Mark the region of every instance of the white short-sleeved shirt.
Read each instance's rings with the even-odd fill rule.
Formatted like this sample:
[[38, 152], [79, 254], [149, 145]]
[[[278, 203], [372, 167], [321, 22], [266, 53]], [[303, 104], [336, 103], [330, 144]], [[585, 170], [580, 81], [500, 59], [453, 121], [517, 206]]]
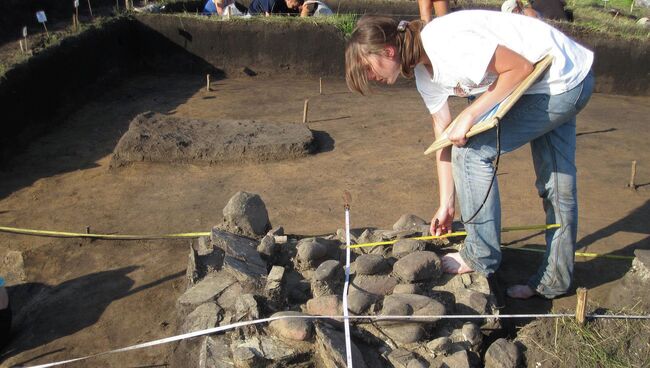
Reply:
[[484, 10], [469, 10], [455, 12], [435, 19], [424, 27], [421, 33], [421, 37], [424, 49], [432, 65], [432, 76], [423, 64], [418, 64], [414, 71], [417, 87], [430, 113], [437, 113], [451, 95], [462, 96], [475, 95], [484, 92], [498, 76], [487, 73], [487, 68], [498, 45], [504, 46], [520, 54], [533, 63], [538, 61], [548, 54], [553, 55], [554, 59], [552, 64], [541, 80], [530, 87], [525, 94], [537, 94], [541, 93], [553, 95], [565, 92], [577, 86], [588, 74], [593, 62], [593, 52], [580, 45], [543, 21], [523, 15]]

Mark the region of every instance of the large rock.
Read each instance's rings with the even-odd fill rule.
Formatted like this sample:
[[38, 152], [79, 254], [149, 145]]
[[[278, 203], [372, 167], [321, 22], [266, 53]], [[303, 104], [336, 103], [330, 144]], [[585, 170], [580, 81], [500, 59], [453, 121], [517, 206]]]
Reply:
[[[440, 303], [432, 299], [425, 296], [412, 294], [394, 294], [385, 297], [380, 315], [387, 316], [439, 316], [445, 314], [444, 306]], [[436, 321], [440, 318], [434, 317], [407, 321], [402, 319], [385, 321], [378, 322], [384, 332], [396, 342], [407, 344], [417, 342], [425, 337], [427, 329], [427, 325]]]
[[283, 301], [285, 297], [285, 291], [283, 285], [284, 273], [285, 275], [285, 269], [281, 266], [276, 266], [272, 267], [267, 277], [265, 289], [265, 294], [269, 300], [275, 303], [279, 303]]
[[412, 239], [400, 239], [393, 245], [392, 254], [395, 258], [401, 258], [414, 252], [420, 251], [424, 251], [426, 248], [426, 244], [424, 241]]
[[351, 287], [348, 293], [348, 310], [354, 314], [360, 315], [365, 313], [371, 309], [371, 308], [380, 298], [378, 295], [369, 293], [355, 288]]
[[398, 283], [397, 279], [388, 275], [356, 275], [350, 285], [350, 289], [356, 289], [379, 296], [383, 296], [391, 294]]
[[414, 353], [404, 349], [400, 348], [391, 351], [387, 356], [387, 358], [394, 368], [407, 368], [408, 364], [412, 361], [417, 359]]
[[257, 246], [257, 250], [260, 254], [264, 256], [269, 260], [271, 260], [275, 258], [278, 251], [278, 246], [275, 241], [274, 236], [269, 234], [264, 236], [261, 240], [259, 245]]
[[297, 245], [297, 255], [296, 253], [297, 267], [300, 269], [306, 269], [315, 267], [321, 263], [324, 260], [338, 252], [338, 248], [333, 242], [318, 238], [306, 238], [299, 241]]
[[181, 307], [181, 314], [183, 314], [183, 310], [193, 310], [200, 305], [207, 302], [216, 300], [227, 288], [236, 283], [236, 280], [232, 277], [222, 272], [222, 273], [213, 274], [208, 276], [199, 282], [179, 297], [178, 302]]
[[425, 280], [435, 280], [439, 278], [442, 273], [441, 266], [441, 260], [435, 253], [427, 251], [417, 251], [405, 256], [393, 265], [393, 273], [402, 280], [408, 282], [413, 282]]
[[521, 358], [519, 350], [515, 344], [503, 338], [499, 338], [490, 345], [485, 354], [485, 368], [515, 368], [519, 366]]
[[[306, 346], [302, 346], [300, 342], [294, 341], [290, 343], [286, 343], [278, 339], [263, 335], [256, 336], [253, 336], [243, 341], [238, 341], [233, 343], [233, 348], [242, 348], [247, 347], [258, 353], [260, 355], [265, 359], [272, 362], [274, 367], [279, 367], [290, 366], [291, 361], [295, 363], [306, 349]], [[268, 364], [263, 366], [270, 366]]]
[[310, 299], [306, 304], [306, 312], [312, 315], [337, 316], [342, 315], [342, 302], [339, 296], [335, 295], [328, 295]]
[[467, 351], [463, 350], [460, 350], [451, 355], [447, 356], [443, 358], [443, 367], [464, 368], [471, 368], [469, 357]]
[[403, 214], [393, 226], [393, 230], [399, 231], [404, 230], [419, 230], [423, 228], [428, 226], [425, 220], [415, 215], [411, 214]]
[[[310, 319], [300, 318], [286, 318], [284, 319], [275, 320], [270, 323], [270, 328], [275, 336], [285, 339], [301, 341], [307, 340], [311, 338], [313, 331], [313, 324]], [[290, 311], [279, 312], [272, 315], [271, 317], [286, 316], [290, 316], [294, 317], [305, 316], [303, 313]]]
[[390, 270], [390, 265], [383, 256], [374, 254], [362, 254], [355, 259], [354, 265], [355, 273], [358, 275], [373, 275], [386, 272]]
[[266, 366], [264, 359], [260, 354], [261, 353], [252, 348], [248, 347], [238, 347], [233, 350], [233, 359], [235, 368], [261, 368]]
[[215, 302], [207, 302], [200, 305], [186, 317], [181, 328], [181, 333], [187, 333], [207, 329], [216, 327], [218, 325], [219, 315], [221, 309]]
[[234, 232], [243, 234], [249, 236], [263, 236], [271, 228], [266, 207], [259, 195], [240, 191], [234, 195], [223, 209], [224, 221], [228, 229], [232, 229]]
[[[317, 353], [320, 358], [322, 365], [327, 368], [347, 367], [346, 343], [344, 334], [340, 332], [323, 325], [316, 325], [316, 335]], [[362, 354], [352, 340], [351, 343], [352, 366], [356, 368], [363, 368], [367, 367]]]
[[225, 253], [223, 264], [223, 268], [237, 278], [237, 280], [243, 283], [256, 285], [260, 283], [260, 278], [267, 275], [266, 262], [260, 256], [256, 249], [256, 242], [246, 238], [227, 232], [215, 227], [212, 231], [211, 238], [214, 246], [222, 249]]
[[417, 284], [400, 284], [395, 286], [393, 290], [393, 294], [420, 294], [421, 292], [421, 287]]
[[319, 265], [314, 273], [314, 279], [318, 281], [340, 281], [341, 277], [343, 274], [343, 270], [339, 261], [333, 260], [327, 260]]
[[441, 355], [447, 355], [450, 351], [452, 347], [452, 341], [449, 337], [443, 336], [430, 341], [426, 345], [427, 349], [432, 352], [434, 356]]
[[[234, 368], [234, 363], [232, 357], [231, 350], [227, 343], [227, 339], [225, 335], [220, 335], [216, 336], [204, 336], [200, 346], [199, 361], [198, 368]], [[189, 362], [183, 362], [186, 364]]]

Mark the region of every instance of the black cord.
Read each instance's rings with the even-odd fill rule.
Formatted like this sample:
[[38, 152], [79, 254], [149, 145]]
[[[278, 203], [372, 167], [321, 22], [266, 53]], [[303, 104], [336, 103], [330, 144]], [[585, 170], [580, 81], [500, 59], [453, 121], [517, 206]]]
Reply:
[[468, 221], [464, 221], [461, 214], [461, 222], [464, 224], [473, 224], [471, 221], [476, 217], [481, 210], [485, 204], [490, 193], [493, 185], [496, 180], [496, 176], [497, 174], [500, 157], [500, 121], [498, 117], [494, 117], [497, 121], [496, 126], [496, 146], [497, 154], [494, 169], [493, 175], [491, 181], [484, 198], [481, 204], [474, 214], [470, 218]]

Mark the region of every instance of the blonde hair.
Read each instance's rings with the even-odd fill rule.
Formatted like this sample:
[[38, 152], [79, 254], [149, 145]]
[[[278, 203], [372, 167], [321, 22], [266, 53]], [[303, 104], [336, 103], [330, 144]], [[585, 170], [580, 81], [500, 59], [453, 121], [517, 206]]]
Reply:
[[410, 21], [403, 29], [398, 30], [399, 22], [389, 17], [366, 15], [360, 19], [348, 42], [345, 53], [346, 61], [346, 82], [350, 90], [364, 94], [369, 91], [367, 73], [368, 63], [367, 58], [370, 54], [383, 55], [385, 46], [395, 47], [401, 67], [401, 74], [407, 78], [412, 78], [414, 68], [424, 54], [420, 33], [423, 27], [422, 21], [418, 20]]

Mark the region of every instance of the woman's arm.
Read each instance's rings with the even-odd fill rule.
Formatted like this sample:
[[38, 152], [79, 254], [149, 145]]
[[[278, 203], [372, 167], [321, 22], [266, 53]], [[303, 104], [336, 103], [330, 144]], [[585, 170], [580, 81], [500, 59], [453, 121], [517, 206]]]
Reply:
[[[434, 235], [438, 235], [450, 232], [455, 212], [455, 193], [454, 182], [452, 173], [451, 152], [451, 146], [436, 152], [436, 166], [438, 178], [439, 194], [439, 208], [431, 221], [430, 233]], [[439, 138], [451, 122], [451, 116], [448, 104], [445, 102], [442, 108], [437, 112], [432, 115], [434, 135]]]
[[504, 100], [534, 69], [533, 64], [521, 55], [511, 50], [504, 46], [498, 45], [494, 54], [486, 70], [498, 76], [495, 82], [473, 103], [459, 114], [458, 121], [454, 126], [449, 133], [449, 138], [451, 142], [458, 146], [462, 146], [467, 142], [466, 135], [477, 119], [489, 111], [500, 102]]

